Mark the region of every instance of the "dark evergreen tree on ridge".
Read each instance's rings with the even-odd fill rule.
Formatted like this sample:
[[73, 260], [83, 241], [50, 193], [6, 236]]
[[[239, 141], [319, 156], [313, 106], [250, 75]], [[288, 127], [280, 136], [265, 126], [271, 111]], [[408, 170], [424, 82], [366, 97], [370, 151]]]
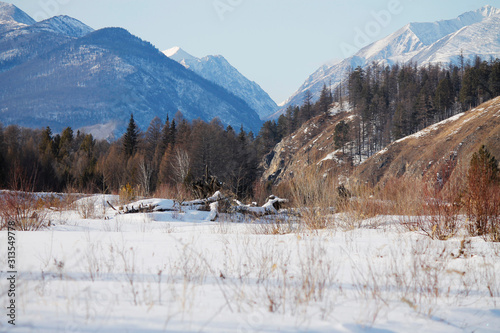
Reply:
[[123, 137], [123, 150], [126, 156], [129, 157], [133, 156], [133, 155], [137, 148], [138, 139], [139, 135], [139, 130], [137, 125], [134, 120], [133, 115], [132, 113], [130, 119], [127, 129], [127, 130]]

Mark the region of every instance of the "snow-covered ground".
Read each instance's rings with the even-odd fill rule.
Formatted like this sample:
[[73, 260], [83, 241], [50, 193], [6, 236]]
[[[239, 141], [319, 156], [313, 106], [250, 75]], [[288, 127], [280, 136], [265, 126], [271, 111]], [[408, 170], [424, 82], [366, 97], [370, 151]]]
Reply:
[[[401, 216], [385, 216], [365, 220], [356, 228], [348, 231], [334, 228], [318, 231], [299, 230], [290, 222], [279, 228], [276, 220], [269, 225], [235, 216], [222, 216], [219, 222], [207, 222], [210, 213], [190, 210], [118, 215], [104, 202], [113, 202], [113, 197], [95, 197], [96, 208], [90, 213], [85, 209], [52, 212], [49, 216], [53, 224], [49, 229], [35, 232], [17, 232], [16, 327], [8, 326], [5, 307], [7, 303], [7, 232], [0, 232], [0, 295], [3, 311], [0, 322], [0, 331], [17, 332], [350, 332], [499, 332], [500, 325], [500, 244], [486, 243], [480, 238], [472, 238], [470, 244], [460, 238], [438, 242], [400, 227]], [[90, 199], [80, 199], [79, 205], [88, 208]], [[335, 215], [332, 222], [346, 222], [342, 215]], [[81, 219], [85, 212], [96, 219]]]

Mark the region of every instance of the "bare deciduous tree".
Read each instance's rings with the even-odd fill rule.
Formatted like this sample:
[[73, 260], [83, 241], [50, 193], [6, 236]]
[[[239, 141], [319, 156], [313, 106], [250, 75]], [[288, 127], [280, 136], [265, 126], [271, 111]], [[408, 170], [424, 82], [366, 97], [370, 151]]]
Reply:
[[173, 160], [171, 163], [172, 168], [175, 179], [178, 183], [182, 183], [187, 177], [189, 172], [190, 164], [190, 158], [188, 154], [185, 150], [181, 149], [176, 149]]

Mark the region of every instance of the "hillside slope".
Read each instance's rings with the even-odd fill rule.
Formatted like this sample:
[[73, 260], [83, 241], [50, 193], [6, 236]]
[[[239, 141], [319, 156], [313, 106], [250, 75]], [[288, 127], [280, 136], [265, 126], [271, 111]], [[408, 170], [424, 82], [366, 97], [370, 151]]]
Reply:
[[395, 142], [366, 160], [354, 156], [348, 147], [344, 153], [335, 147], [334, 135], [336, 125], [341, 121], [350, 122], [356, 117], [350, 112], [336, 112], [327, 118], [323, 115], [314, 118], [307, 122], [297, 131], [284, 139], [267, 155], [262, 163], [263, 172], [262, 181], [277, 184], [307, 170], [311, 170], [320, 176], [328, 174], [343, 178], [350, 178], [374, 185], [393, 177], [426, 177], [430, 179], [436, 179], [439, 173], [443, 176], [443, 167], [449, 173], [459, 166], [467, 167], [471, 157], [484, 143], [496, 158], [500, 158], [500, 96], [471, 110], [457, 115]]
[[264, 170], [262, 181], [278, 184], [309, 168], [314, 168], [315, 171], [329, 172], [337, 174], [351, 169], [352, 162], [350, 157], [335, 148], [334, 134], [336, 125], [343, 120], [347, 122], [351, 121], [353, 117], [352, 113], [344, 110], [337, 105], [333, 107], [329, 116], [321, 115], [313, 118], [306, 122], [296, 131], [291, 135], [284, 138], [279, 144], [274, 147], [273, 151], [266, 155], [261, 166]]
[[444, 121], [431, 126], [419, 132], [394, 142], [383, 150], [374, 155], [355, 169], [354, 178], [373, 184], [382, 183], [389, 178], [394, 176], [399, 177], [403, 176], [412, 177], [425, 177], [431, 180], [443, 176], [443, 172], [451, 173], [456, 167], [461, 166], [467, 167], [473, 153], [477, 151], [484, 144], [495, 157], [500, 158], [500, 96], [471, 110], [457, 115]]

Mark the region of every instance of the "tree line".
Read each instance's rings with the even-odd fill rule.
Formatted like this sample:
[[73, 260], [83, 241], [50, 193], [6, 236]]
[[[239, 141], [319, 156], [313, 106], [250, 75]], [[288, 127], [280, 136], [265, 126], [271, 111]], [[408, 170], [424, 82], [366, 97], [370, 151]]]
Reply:
[[257, 142], [252, 132], [247, 132], [241, 127], [237, 133], [231, 126], [224, 127], [217, 117], [209, 123], [200, 120], [186, 121], [179, 111], [172, 120], [167, 117], [164, 121], [156, 116], [145, 131], [141, 131], [131, 115], [127, 130], [121, 138], [111, 143], [105, 140], [96, 140], [92, 135], [73, 130], [68, 127], [58, 134], [53, 134], [50, 128], [34, 130], [12, 125], [5, 127], [0, 126], [0, 185], [4, 188], [40, 191], [62, 191], [115, 193], [125, 186], [137, 189], [144, 195], [150, 195], [161, 187], [182, 188], [189, 191], [193, 183], [205, 181], [208, 176], [216, 179], [220, 186], [240, 198], [251, 197], [254, 184], [258, 176], [259, 160]]
[[215, 179], [226, 189], [241, 198], [252, 196], [254, 186], [260, 175], [259, 163], [284, 137], [292, 134], [307, 121], [319, 115], [328, 116], [332, 103], [344, 104], [344, 109], [350, 109], [355, 116], [336, 125], [334, 138], [337, 149], [359, 156], [373, 154], [394, 141], [500, 95], [500, 59], [485, 61], [477, 57], [472, 63], [462, 61], [458, 64], [445, 67], [434, 65], [419, 67], [415, 64], [387, 66], [372, 65], [364, 69], [359, 67], [350, 71], [344, 84], [334, 90], [324, 85], [318, 101], [314, 103], [311, 92], [305, 92], [303, 105], [290, 107], [276, 120], [265, 122], [257, 136], [241, 128], [237, 131], [230, 126], [225, 128], [217, 118], [208, 123], [200, 120], [186, 121], [179, 111], [172, 119], [155, 117], [145, 131], [140, 130], [131, 116], [127, 130], [122, 137], [114, 142], [95, 139], [92, 135], [66, 128], [61, 133], [53, 134], [50, 128], [33, 130], [12, 125], [6, 127], [0, 126], [0, 187], [18, 189], [41, 191], [65, 191], [115, 193], [127, 185], [139, 189], [146, 195], [165, 187], [190, 189], [195, 184]]
[[[360, 155], [363, 151], [369, 156], [385, 147], [392, 142], [421, 130], [426, 127], [469, 109], [500, 95], [500, 59], [485, 61], [478, 57], [472, 63], [463, 61], [463, 56], [458, 65], [449, 64], [446, 68], [439, 65], [431, 65], [420, 67], [413, 63], [383, 67], [375, 64], [365, 69], [359, 67], [349, 72], [346, 96], [350, 106], [357, 116], [350, 126], [350, 139], [355, 142], [356, 153]], [[342, 147], [348, 141], [340, 143]]]
[[266, 152], [284, 137], [293, 133], [311, 118], [328, 113], [332, 102], [338, 103], [341, 109], [350, 109], [356, 117], [349, 121], [342, 121], [335, 128], [334, 138], [336, 147], [359, 157], [363, 155], [369, 156], [385, 147], [394, 141], [419, 131], [426, 127], [469, 109], [500, 95], [500, 59], [486, 61], [477, 56], [473, 62], [466, 62], [461, 55], [459, 64], [450, 64], [444, 67], [440, 65], [431, 65], [420, 67], [415, 63], [401, 64], [390, 66], [382, 66], [374, 63], [366, 68], [358, 67], [350, 70], [344, 82], [333, 90], [324, 85], [318, 101], [312, 104], [312, 93], [305, 91], [303, 104], [299, 106], [289, 106], [284, 114], [276, 121], [268, 121], [262, 126], [261, 137], [266, 139], [260, 146]]

